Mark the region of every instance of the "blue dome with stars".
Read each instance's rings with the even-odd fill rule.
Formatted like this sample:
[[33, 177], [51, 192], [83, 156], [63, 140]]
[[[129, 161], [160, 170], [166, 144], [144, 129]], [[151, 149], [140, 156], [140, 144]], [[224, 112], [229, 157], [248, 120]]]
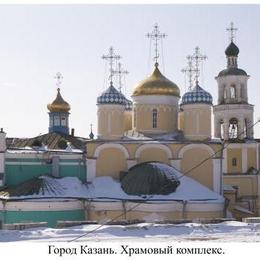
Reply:
[[125, 99], [126, 101], [125, 110], [129, 111], [133, 110], [132, 109], [133, 104], [131, 100]]
[[124, 95], [120, 92], [111, 84], [109, 88], [103, 92], [101, 94], [97, 99], [97, 104], [115, 104], [126, 105], [126, 99]]
[[210, 93], [206, 91], [197, 84], [191, 91], [185, 93], [182, 98], [181, 105], [189, 104], [200, 103], [208, 104], [212, 105], [212, 101], [213, 101], [212, 97]]

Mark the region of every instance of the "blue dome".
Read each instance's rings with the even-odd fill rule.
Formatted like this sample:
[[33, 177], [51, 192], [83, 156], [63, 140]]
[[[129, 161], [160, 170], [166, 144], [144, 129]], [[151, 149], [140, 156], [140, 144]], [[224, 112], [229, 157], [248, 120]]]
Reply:
[[132, 109], [133, 104], [131, 100], [126, 99], [125, 98], [126, 102], [125, 110], [129, 111], [133, 110]]
[[203, 103], [212, 105], [212, 97], [210, 93], [206, 91], [198, 85], [197, 85], [190, 91], [185, 93], [182, 98], [181, 105], [199, 103]]
[[120, 104], [125, 105], [126, 103], [126, 99], [124, 95], [120, 92], [112, 85], [110, 85], [110, 86], [108, 89], [101, 93], [101, 94], [97, 99], [97, 104]]

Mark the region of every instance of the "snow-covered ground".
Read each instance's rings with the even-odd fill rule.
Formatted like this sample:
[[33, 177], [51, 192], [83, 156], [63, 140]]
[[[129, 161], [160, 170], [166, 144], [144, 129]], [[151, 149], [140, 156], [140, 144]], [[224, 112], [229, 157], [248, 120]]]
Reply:
[[61, 229], [45, 228], [37, 228], [20, 231], [0, 230], [0, 242], [29, 241], [50, 241], [54, 242], [59, 241], [71, 241], [80, 236], [83, 236], [76, 241], [85, 241], [100, 242], [105, 241], [109, 242], [114, 241], [128, 241], [143, 242], [172, 241], [194, 242], [198, 241], [227, 242], [260, 242], [260, 224], [250, 224], [233, 221], [229, 221], [218, 224], [199, 224], [195, 223], [177, 224], [151, 224], [147, 223], [124, 226], [117, 225], [113, 226], [87, 225]]

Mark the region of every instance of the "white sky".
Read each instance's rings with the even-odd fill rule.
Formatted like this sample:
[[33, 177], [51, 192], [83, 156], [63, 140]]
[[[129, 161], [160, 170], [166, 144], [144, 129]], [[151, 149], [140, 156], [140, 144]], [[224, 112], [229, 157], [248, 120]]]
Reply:
[[[260, 117], [259, 91], [260, 85], [260, 68], [259, 64], [260, 56], [260, 5], [48, 5], [0, 5], [0, 127], [4, 128], [8, 136], [31, 137], [48, 131], [48, 117], [46, 105], [54, 100], [56, 93], [54, 76], [59, 70], [64, 76], [61, 88], [62, 97], [71, 104], [70, 127], [75, 128], [75, 134], [88, 137], [90, 123], [94, 123], [94, 130], [96, 134], [96, 99], [99, 93], [109, 86], [106, 82], [105, 63], [101, 58], [102, 54], [107, 54], [108, 48], [112, 45], [117, 53], [123, 57], [121, 61], [129, 73], [126, 77], [126, 93], [129, 98], [136, 83], [145, 78], [151, 70], [153, 61], [149, 60], [149, 40], [145, 37], [146, 33], [151, 32], [153, 25], [157, 22], [162, 32], [168, 35], [163, 44], [165, 75], [179, 86], [183, 95], [185, 90], [184, 81], [184, 76], [180, 69], [186, 66], [186, 56], [193, 53], [195, 47], [199, 45], [202, 53], [209, 57], [204, 64], [203, 74], [200, 85], [212, 94], [216, 105], [217, 99], [217, 85], [214, 78], [218, 72], [226, 67], [225, 49], [229, 43], [229, 37], [226, 29], [232, 20], [238, 29], [235, 42], [240, 49], [238, 64], [240, 68], [244, 69], [251, 77], [248, 82], [249, 102], [255, 105], [255, 119]], [[255, 136], [260, 138], [260, 125], [255, 130]]]

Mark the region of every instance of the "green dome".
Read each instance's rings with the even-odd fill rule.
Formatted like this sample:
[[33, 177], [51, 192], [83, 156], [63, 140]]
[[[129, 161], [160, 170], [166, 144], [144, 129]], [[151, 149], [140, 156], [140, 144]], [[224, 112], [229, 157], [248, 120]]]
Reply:
[[235, 56], [237, 57], [239, 53], [239, 49], [233, 42], [232, 40], [231, 42], [227, 48], [226, 47], [225, 54], [228, 56]]
[[146, 162], [144, 163], [138, 164], [130, 168], [121, 181], [121, 186], [125, 193], [132, 195], [146, 195], [157, 194], [166, 195], [175, 192], [176, 188], [179, 186], [180, 182], [176, 174], [176, 170], [172, 167], [162, 163], [158, 162]]

